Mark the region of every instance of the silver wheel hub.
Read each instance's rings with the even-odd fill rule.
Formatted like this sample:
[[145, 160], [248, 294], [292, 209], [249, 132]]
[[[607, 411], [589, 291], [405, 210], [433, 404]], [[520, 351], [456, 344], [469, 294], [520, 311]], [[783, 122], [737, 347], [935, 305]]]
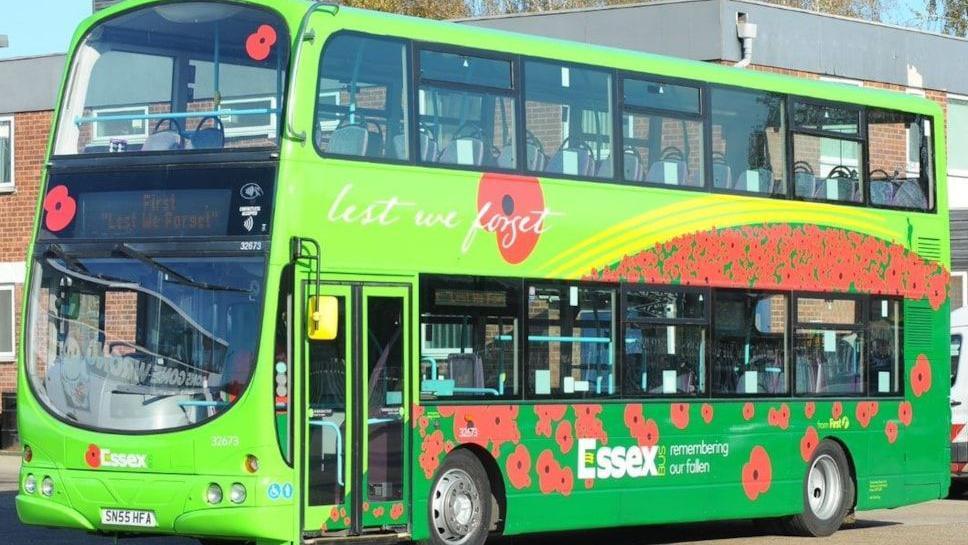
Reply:
[[432, 518], [435, 531], [444, 542], [453, 545], [462, 545], [475, 533], [482, 523], [482, 504], [479, 490], [470, 475], [461, 469], [451, 469], [444, 473], [438, 481], [432, 493], [431, 500]]
[[839, 466], [831, 456], [824, 454], [817, 458], [811, 466], [807, 480], [807, 491], [809, 507], [812, 513], [821, 520], [829, 520], [836, 516], [841, 506], [843, 495], [843, 482]]

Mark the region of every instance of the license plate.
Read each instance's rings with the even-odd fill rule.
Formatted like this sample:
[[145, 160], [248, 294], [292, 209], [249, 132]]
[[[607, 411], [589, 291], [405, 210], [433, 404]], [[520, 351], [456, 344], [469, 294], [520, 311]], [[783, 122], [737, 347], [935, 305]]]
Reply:
[[155, 515], [152, 511], [119, 509], [101, 509], [101, 523], [105, 525], [120, 526], [149, 527], [157, 527], [157, 520]]

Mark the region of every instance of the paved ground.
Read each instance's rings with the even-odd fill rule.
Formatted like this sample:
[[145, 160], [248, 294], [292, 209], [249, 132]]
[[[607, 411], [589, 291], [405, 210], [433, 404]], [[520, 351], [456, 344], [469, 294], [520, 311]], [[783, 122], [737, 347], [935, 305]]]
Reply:
[[[859, 513], [857, 523], [824, 540], [815, 540], [776, 536], [749, 522], [714, 523], [685, 526], [668, 526], [588, 532], [509, 538], [500, 541], [506, 545], [550, 545], [587, 543], [617, 545], [659, 545], [672, 543], [714, 545], [791, 545], [801, 543], [819, 545], [968, 545], [968, 494], [957, 499], [939, 501], [893, 510], [874, 511]], [[108, 545], [114, 543], [114, 539], [89, 536], [79, 532], [28, 527], [21, 525], [17, 519], [14, 505], [19, 458], [0, 455], [0, 545]], [[190, 539], [153, 539], [121, 540], [135, 545], [187, 545], [196, 543]]]

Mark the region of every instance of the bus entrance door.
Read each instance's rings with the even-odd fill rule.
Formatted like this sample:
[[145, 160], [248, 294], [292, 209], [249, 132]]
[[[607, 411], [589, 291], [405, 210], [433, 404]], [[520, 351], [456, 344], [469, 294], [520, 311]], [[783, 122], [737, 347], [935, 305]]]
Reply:
[[[309, 340], [303, 330], [305, 374], [306, 415], [304, 433], [304, 504], [303, 531], [306, 536], [359, 535], [372, 531], [391, 532], [405, 531], [407, 524], [404, 482], [404, 413], [407, 396], [405, 376], [411, 349], [409, 335], [409, 288], [396, 286], [342, 285], [324, 285], [320, 294], [337, 297], [339, 321], [336, 339], [329, 341]], [[304, 292], [307, 299], [314, 287], [309, 281]]]

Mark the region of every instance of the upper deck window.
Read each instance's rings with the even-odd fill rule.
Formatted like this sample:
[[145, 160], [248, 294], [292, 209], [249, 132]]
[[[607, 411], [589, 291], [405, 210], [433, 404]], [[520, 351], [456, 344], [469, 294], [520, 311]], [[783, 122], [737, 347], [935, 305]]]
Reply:
[[289, 52], [288, 30], [279, 16], [265, 10], [211, 2], [189, 2], [138, 9], [107, 20], [92, 29], [75, 51], [72, 72], [58, 126], [55, 153], [61, 155], [119, 152], [209, 150], [276, 146]]
[[786, 193], [785, 158], [785, 121], [783, 111], [784, 97], [767, 93], [720, 88], [712, 88], [711, 93], [712, 143], [712, 164], [713, 184], [715, 188], [763, 194], [782, 195]]

